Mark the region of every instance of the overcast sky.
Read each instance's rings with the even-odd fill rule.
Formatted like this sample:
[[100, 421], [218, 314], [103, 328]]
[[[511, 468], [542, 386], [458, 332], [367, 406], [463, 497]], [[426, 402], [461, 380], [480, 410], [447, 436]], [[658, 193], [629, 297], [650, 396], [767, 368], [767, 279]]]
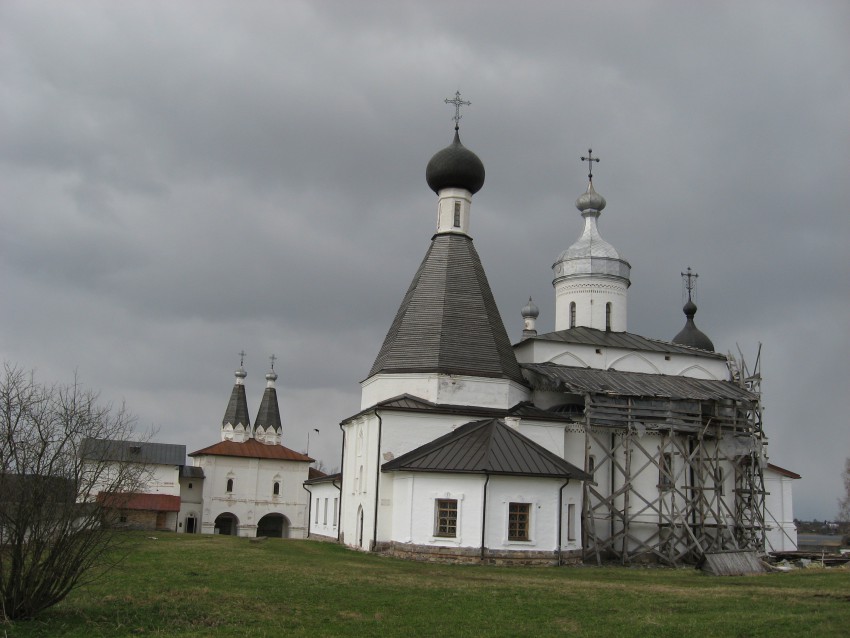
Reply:
[[69, 382], [75, 372], [106, 401], [126, 404], [159, 441], [186, 444], [190, 452], [215, 442], [243, 348], [251, 418], [258, 409], [271, 353], [276, 354], [285, 445], [304, 451], [311, 431], [310, 453], [331, 469], [339, 465], [340, 421], [359, 410], [359, 382], [366, 376], [435, 228], [436, 198], [423, 179], [429, 157], [451, 141], [453, 109], [442, 102], [457, 90], [473, 104], [462, 112], [461, 140], [483, 160], [488, 176], [472, 207], [471, 231], [512, 341], [522, 334], [520, 311], [530, 294], [541, 309], [539, 331], [554, 330], [551, 263], [581, 234], [582, 221], [573, 203], [586, 186], [586, 167], [578, 160], [591, 146], [600, 159], [593, 182], [609, 203], [600, 220], [600, 233], [630, 261], [629, 331], [669, 341], [684, 325], [681, 271], [690, 266], [699, 273], [697, 324], [722, 352], [741, 350], [751, 366], [762, 343], [763, 392], [770, 461], [804, 475], [795, 485], [795, 514], [804, 518], [835, 516], [850, 439], [847, 417], [850, 297], [850, 3], [830, 1], [596, 2], [44, 2], [3, 0], [0, 11], [0, 358], [36, 372], [43, 382]]

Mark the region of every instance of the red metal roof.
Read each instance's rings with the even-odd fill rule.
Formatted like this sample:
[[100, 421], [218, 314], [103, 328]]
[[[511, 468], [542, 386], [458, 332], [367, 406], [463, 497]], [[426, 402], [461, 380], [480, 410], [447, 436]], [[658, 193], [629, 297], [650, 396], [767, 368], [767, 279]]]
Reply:
[[108, 507], [127, 510], [163, 511], [178, 512], [180, 509], [180, 497], [172, 495], [140, 493], [118, 493], [100, 492], [97, 497], [97, 501]]
[[784, 468], [768, 463], [768, 469], [772, 470], [784, 476], [788, 477], [792, 479], [800, 479], [801, 475], [798, 474]]
[[244, 442], [223, 441], [194, 452], [190, 453], [189, 456], [209, 455], [264, 459], [287, 460], [294, 461], [311, 462], [315, 459], [292, 450], [281, 445], [261, 443], [254, 438]]

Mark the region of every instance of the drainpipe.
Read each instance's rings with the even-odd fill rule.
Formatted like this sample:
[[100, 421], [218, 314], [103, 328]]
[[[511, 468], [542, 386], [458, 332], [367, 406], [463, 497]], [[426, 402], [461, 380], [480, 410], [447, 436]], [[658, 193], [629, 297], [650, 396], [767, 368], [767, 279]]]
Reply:
[[308, 489], [306, 485], [302, 483], [302, 488], [308, 492], [309, 496], [308, 501], [307, 524], [307, 538], [310, 538], [311, 530], [311, 512], [313, 499], [312, 496], [312, 492]]
[[343, 506], [343, 499], [344, 497], [342, 489], [342, 484], [344, 472], [345, 447], [346, 441], [345, 432], [342, 421], [339, 425], [342, 435], [342, 446], [340, 466], [340, 484], [338, 488], [340, 492], [338, 513], [337, 530], [337, 540], [339, 543], [341, 533], [342, 523], [341, 525]]
[[377, 408], [374, 412], [379, 422], [377, 449], [376, 468], [375, 504], [373, 524], [373, 528], [372, 551], [375, 551], [377, 540], [377, 524], [378, 520], [379, 492], [381, 467], [381, 455], [382, 423], [382, 419], [377, 410]]
[[331, 484], [338, 490], [340, 495], [336, 513], [337, 539], [338, 543], [340, 539], [341, 521], [342, 493], [341, 484], [341, 477], [340, 480], [340, 484], [337, 484], [335, 480]]
[[557, 548], [558, 561], [556, 566], [560, 567], [562, 564], [562, 530], [563, 508], [563, 491], [569, 483], [570, 479], [568, 477], [565, 482], [561, 487], [559, 491], [558, 525]]
[[487, 505], [487, 489], [490, 477], [489, 473], [485, 472], [486, 477], [483, 492], [483, 504], [482, 509], [481, 538], [480, 559], [483, 563], [484, 558], [485, 548], [486, 515]]

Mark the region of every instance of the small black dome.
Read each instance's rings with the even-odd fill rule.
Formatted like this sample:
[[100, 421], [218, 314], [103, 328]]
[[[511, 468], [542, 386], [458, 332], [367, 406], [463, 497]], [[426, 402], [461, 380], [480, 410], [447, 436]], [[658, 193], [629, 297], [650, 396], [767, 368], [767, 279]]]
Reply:
[[437, 193], [444, 188], [462, 188], [474, 194], [480, 190], [485, 180], [485, 170], [483, 164], [476, 154], [469, 150], [461, 144], [457, 130], [452, 144], [436, 153], [429, 162], [426, 169], [426, 180], [430, 188]]
[[696, 327], [693, 318], [697, 311], [697, 307], [690, 298], [682, 309], [687, 318], [685, 327], [673, 338], [672, 343], [696, 348], [712, 352], [714, 351], [713, 341]]

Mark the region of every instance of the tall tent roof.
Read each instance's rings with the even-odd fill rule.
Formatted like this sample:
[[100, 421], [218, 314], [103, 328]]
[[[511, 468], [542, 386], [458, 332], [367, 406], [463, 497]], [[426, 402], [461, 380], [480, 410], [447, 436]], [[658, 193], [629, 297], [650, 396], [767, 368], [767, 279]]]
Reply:
[[270, 427], [279, 433], [282, 429], [282, 425], [278, 401], [275, 387], [269, 385], [265, 388], [254, 426], [256, 428], [262, 427], [267, 431]]
[[479, 257], [469, 236], [457, 234], [437, 234], [434, 238], [405, 296], [368, 376], [380, 373], [429, 372], [509, 379], [525, 384]]
[[222, 426], [229, 424], [235, 427], [240, 424], [247, 429], [250, 427], [250, 419], [248, 410], [245, 386], [240, 383], [236, 383], [233, 387], [231, 394], [222, 422]]

